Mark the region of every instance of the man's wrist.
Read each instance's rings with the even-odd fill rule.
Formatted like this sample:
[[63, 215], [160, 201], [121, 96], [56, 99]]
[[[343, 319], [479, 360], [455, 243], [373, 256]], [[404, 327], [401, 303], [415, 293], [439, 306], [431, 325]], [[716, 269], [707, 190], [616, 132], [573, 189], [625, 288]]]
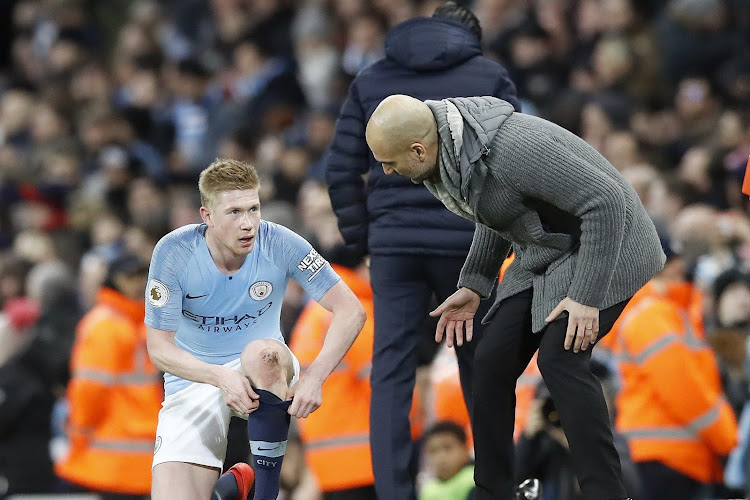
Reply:
[[305, 372], [304, 374], [308, 379], [316, 381], [321, 386], [325, 381], [327, 377], [319, 367], [320, 366], [313, 363]]
[[207, 364], [205, 374], [205, 382], [216, 387], [219, 387], [220, 375], [220, 371], [223, 367], [219, 365]]

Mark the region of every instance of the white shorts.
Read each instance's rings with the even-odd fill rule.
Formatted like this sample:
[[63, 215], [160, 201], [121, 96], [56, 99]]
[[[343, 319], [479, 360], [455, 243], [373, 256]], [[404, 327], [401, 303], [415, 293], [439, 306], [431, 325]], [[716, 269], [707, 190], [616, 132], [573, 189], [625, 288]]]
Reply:
[[[228, 429], [231, 416], [237, 416], [246, 420], [249, 415], [237, 413], [227, 406], [217, 387], [203, 383], [194, 383], [189, 386], [165, 398], [158, 416], [158, 422], [152, 467], [165, 462], [179, 462], [192, 463], [221, 469], [226, 455]], [[298, 381], [300, 373], [299, 361], [286, 345], [281, 342], [289, 351], [293, 361], [294, 375], [290, 386]], [[223, 365], [234, 370], [240, 370], [240, 358]]]

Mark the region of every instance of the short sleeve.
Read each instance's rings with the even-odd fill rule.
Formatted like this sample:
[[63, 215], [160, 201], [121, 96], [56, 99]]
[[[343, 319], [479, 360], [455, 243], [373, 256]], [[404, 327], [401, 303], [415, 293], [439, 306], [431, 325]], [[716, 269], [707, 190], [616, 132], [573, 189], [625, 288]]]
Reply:
[[330, 265], [312, 246], [307, 240], [285, 227], [275, 224], [269, 223], [269, 230], [273, 259], [278, 267], [286, 270], [287, 276], [296, 280], [313, 300], [319, 301], [331, 287], [338, 282], [340, 278]]
[[177, 331], [182, 307], [182, 286], [180, 282], [180, 275], [185, 266], [183, 251], [178, 242], [172, 239], [167, 235], [157, 244], [154, 250], [149, 270], [149, 278], [146, 290], [145, 302], [146, 306], [145, 324], [153, 328], [169, 331]]

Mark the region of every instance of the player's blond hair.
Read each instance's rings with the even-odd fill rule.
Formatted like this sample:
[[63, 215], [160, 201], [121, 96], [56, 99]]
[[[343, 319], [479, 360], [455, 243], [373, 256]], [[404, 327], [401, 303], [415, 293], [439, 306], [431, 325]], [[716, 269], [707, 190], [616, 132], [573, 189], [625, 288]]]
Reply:
[[200, 173], [198, 184], [202, 205], [206, 207], [213, 207], [220, 193], [227, 191], [255, 189], [260, 187], [260, 178], [254, 166], [242, 161], [226, 158], [218, 158]]

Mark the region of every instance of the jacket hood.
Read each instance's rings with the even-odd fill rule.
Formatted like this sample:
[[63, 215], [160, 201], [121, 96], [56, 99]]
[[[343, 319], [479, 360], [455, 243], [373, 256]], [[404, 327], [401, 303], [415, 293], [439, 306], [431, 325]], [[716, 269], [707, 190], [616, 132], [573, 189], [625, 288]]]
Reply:
[[[452, 98], [446, 99], [457, 107], [463, 121], [463, 145], [468, 161], [473, 164], [484, 154], [489, 153], [489, 146], [499, 131], [503, 123], [514, 110], [511, 104], [496, 98], [477, 97], [473, 98]], [[467, 140], [469, 135], [473, 140]]]
[[[442, 143], [438, 164], [438, 169], [443, 186], [457, 204], [457, 206], [443, 196], [437, 195], [449, 209], [460, 215], [473, 220], [469, 214], [476, 214], [476, 205], [488, 171], [483, 159], [490, 151], [490, 145], [507, 118], [513, 114], [514, 108], [510, 103], [493, 97], [446, 98], [440, 101], [425, 101], [432, 111], [437, 123], [439, 136]], [[432, 191], [437, 188], [429, 181], [425, 181], [425, 185]], [[469, 204], [462, 208], [461, 204]]]
[[438, 70], [455, 66], [473, 57], [482, 55], [482, 48], [479, 40], [467, 29], [460, 24], [451, 20], [430, 18], [413, 18], [397, 25], [390, 30], [386, 38], [385, 47], [386, 57], [396, 62], [400, 65], [417, 71]]

